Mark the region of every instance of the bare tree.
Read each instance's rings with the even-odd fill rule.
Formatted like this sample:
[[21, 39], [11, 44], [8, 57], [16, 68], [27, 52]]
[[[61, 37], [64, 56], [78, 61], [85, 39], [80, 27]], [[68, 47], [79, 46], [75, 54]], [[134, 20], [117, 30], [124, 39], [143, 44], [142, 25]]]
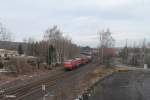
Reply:
[[107, 64], [107, 66], [109, 66], [109, 62], [112, 56], [112, 52], [111, 49], [113, 48], [115, 40], [113, 38], [110, 31], [109, 30], [108, 28], [106, 32], [103, 31], [99, 33], [100, 38], [99, 41], [100, 41], [99, 48], [99, 62], [102, 63]]
[[59, 30], [57, 26], [54, 26], [54, 27], [47, 29], [45, 33], [44, 32], [44, 37], [42, 41], [35, 41], [32, 39], [30, 37], [27, 43], [27, 45], [26, 54], [31, 56], [35, 56], [41, 59], [46, 62], [47, 62], [48, 65], [59, 63], [65, 62], [64, 61], [64, 60], [72, 58], [74, 58], [74, 57], [79, 55], [79, 47], [73, 43], [72, 43], [71, 39], [63, 35], [63, 33]]
[[11, 34], [13, 33], [9, 32], [0, 22], [0, 40], [3, 41], [11, 41]]
[[35, 40], [33, 38], [29, 38], [27, 42], [26, 53], [27, 55], [31, 56], [35, 56], [35, 55], [34, 52], [35, 54], [34, 49], [35, 51], [34, 46]]
[[[52, 45], [55, 49], [56, 51], [56, 56], [57, 62], [58, 62], [62, 63], [64, 60], [76, 54], [78, 53], [76, 52], [80, 53], [78, 51], [78, 47], [71, 42], [71, 40], [64, 36], [63, 37], [63, 33], [59, 30], [57, 26], [54, 26], [53, 28], [46, 30], [44, 37], [44, 40], [48, 42], [48, 45]], [[74, 51], [77, 51], [73, 53], [73, 49], [74, 49]], [[72, 55], [71, 54], [70, 52], [72, 52]]]
[[122, 50], [122, 56], [124, 60], [124, 63], [136, 66], [140, 66], [138, 65], [143, 66], [144, 64], [148, 64], [149, 66], [149, 59], [150, 61], [149, 57], [150, 59], [149, 51], [150, 51], [149, 47], [149, 43], [146, 43], [146, 41], [144, 38], [143, 41], [139, 44], [143, 44], [141, 46], [134, 41], [133, 46], [131, 47], [124, 46], [126, 47]]

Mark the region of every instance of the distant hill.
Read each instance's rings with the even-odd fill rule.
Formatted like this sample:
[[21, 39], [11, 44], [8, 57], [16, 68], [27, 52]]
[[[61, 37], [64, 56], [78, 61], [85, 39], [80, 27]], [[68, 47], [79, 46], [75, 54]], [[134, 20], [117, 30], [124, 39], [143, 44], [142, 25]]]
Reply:
[[91, 51], [92, 48], [88, 46], [80, 46], [80, 51], [83, 52], [88, 51], [86, 52]]
[[4, 49], [13, 50], [17, 50], [19, 44], [23, 44], [21, 45], [25, 46], [25, 43], [20, 42], [16, 42], [4, 41], [0, 41], [0, 49]]

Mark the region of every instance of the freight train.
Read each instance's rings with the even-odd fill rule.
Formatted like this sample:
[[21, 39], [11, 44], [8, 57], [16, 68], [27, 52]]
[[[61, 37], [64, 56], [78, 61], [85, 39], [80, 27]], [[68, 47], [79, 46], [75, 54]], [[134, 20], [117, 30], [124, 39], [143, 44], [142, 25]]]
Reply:
[[65, 61], [63, 65], [64, 65], [64, 69], [68, 70], [72, 70], [79, 67], [79, 66], [84, 65], [90, 62], [92, 58], [90, 57], [92, 56], [85, 56], [83, 57], [72, 59]]

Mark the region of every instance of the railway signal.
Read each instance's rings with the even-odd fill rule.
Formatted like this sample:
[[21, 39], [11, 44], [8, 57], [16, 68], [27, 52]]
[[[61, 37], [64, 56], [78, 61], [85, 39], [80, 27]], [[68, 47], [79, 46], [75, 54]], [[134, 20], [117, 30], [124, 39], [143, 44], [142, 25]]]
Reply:
[[46, 91], [46, 85], [42, 84], [42, 91]]

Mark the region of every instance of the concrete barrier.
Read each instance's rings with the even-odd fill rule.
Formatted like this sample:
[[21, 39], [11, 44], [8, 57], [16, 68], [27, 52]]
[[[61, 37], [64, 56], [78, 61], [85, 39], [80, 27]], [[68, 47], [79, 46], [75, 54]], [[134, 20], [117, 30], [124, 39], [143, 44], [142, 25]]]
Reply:
[[149, 68], [148, 67], [147, 64], [144, 64], [144, 68], [145, 70]]

